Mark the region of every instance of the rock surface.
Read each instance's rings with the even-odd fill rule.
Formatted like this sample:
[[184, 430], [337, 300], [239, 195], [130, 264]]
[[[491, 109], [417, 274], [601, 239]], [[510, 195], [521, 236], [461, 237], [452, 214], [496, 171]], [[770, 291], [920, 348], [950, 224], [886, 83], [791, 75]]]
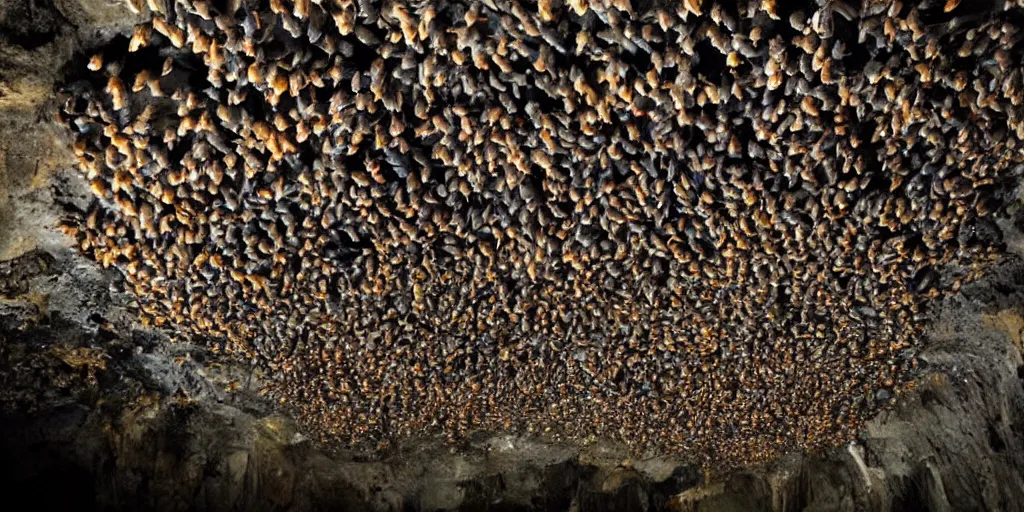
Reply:
[[671, 458], [634, 459], [622, 448], [599, 441], [585, 446], [550, 444], [538, 439], [481, 435], [477, 440], [455, 447], [428, 438], [371, 458], [363, 453], [324, 452], [309, 442], [287, 417], [255, 395], [247, 369], [208, 366], [203, 350], [168, 333], [140, 330], [127, 311], [130, 298], [117, 293], [119, 277], [81, 260], [52, 227], [58, 216], [53, 199], [85, 196], [71, 168], [67, 142], [51, 122], [54, 82], [75, 52], [135, 23], [118, 2], [79, 0], [0, 0], [0, 262], [0, 461], [0, 486], [8, 503], [44, 510], [680, 510], [1024, 510], [1024, 362], [1020, 353], [1024, 326], [1024, 262], [1021, 258], [1020, 220], [1004, 225], [1012, 255], [936, 310], [922, 357], [929, 366], [913, 392], [901, 395], [893, 407], [871, 422], [855, 443], [823, 453], [792, 455], [769, 465], [710, 475]]
[[117, 295], [109, 291], [112, 276], [81, 267], [71, 253], [32, 252], [0, 266], [3, 305], [0, 309], [0, 379], [2, 481], [7, 497], [25, 497], [24, 503], [81, 509], [148, 510], [313, 510], [334, 508], [363, 510], [1014, 510], [1024, 506], [1024, 394], [1021, 337], [1024, 332], [1024, 261], [1014, 255], [992, 270], [991, 275], [944, 303], [931, 330], [932, 346], [921, 357], [929, 363], [925, 377], [890, 410], [871, 422], [856, 443], [824, 453], [796, 454], [767, 466], [746, 468], [722, 475], [708, 475], [669, 458], [633, 459], [623, 449], [599, 443], [587, 446], [550, 445], [535, 439], [483, 436], [475, 442], [453, 448], [433, 438], [402, 446], [377, 459], [349, 453], [322, 453], [291, 422], [245, 392], [227, 393], [202, 363], [202, 354], [186, 343], [171, 344], [162, 335], [128, 328]]

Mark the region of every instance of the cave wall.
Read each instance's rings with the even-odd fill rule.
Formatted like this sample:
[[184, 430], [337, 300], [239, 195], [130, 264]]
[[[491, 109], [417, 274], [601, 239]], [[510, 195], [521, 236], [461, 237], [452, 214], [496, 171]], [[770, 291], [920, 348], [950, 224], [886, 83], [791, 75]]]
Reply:
[[855, 510], [1018, 510], [1024, 508], [1024, 362], [1020, 350], [1024, 328], [1024, 260], [1014, 254], [992, 269], [987, 277], [942, 303], [929, 330], [930, 343], [921, 356], [927, 367], [913, 390], [898, 397], [893, 407], [869, 423], [856, 442], [821, 453], [794, 454], [768, 465], [710, 474], [670, 457], [642, 458], [614, 445], [599, 442], [584, 446], [547, 443], [542, 439], [482, 434], [470, 442], [452, 446], [439, 439], [420, 439], [378, 456], [324, 449], [309, 442], [292, 422], [252, 393], [228, 391], [223, 376], [205, 367], [202, 349], [162, 333], [138, 329], [124, 310], [129, 299], [115, 292], [118, 275], [84, 265], [73, 252], [34, 251], [0, 265], [0, 433], [3, 493], [18, 503], [87, 510], [761, 510], [796, 511]]

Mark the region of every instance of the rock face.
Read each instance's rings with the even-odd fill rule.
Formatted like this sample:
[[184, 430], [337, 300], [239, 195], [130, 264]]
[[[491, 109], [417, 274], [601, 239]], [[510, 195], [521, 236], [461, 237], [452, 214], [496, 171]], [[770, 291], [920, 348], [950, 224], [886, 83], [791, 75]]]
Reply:
[[175, 338], [174, 333], [141, 329], [129, 313], [130, 298], [118, 292], [121, 278], [78, 257], [51, 228], [59, 215], [53, 203], [84, 196], [84, 189], [71, 172], [67, 142], [50, 121], [53, 83], [76, 50], [106, 39], [136, 22], [117, 2], [78, 0], [0, 0], [0, 188], [0, 358], [0, 489], [7, 503], [45, 510], [610, 510], [791, 511], [862, 510], [1024, 510], [1024, 362], [1020, 353], [1024, 326], [1024, 262], [1021, 258], [1020, 218], [1002, 226], [1011, 253], [982, 279], [941, 303], [926, 331], [927, 344], [918, 357], [928, 364], [914, 388], [868, 424], [854, 443], [822, 453], [794, 454], [764, 465], [711, 475], [672, 457], [635, 457], [622, 447], [598, 440], [584, 445], [554, 443], [535, 438], [482, 435], [453, 446], [432, 437], [407, 443], [380, 454], [325, 450], [309, 441], [283, 410], [254, 395], [250, 368], [214, 366], [206, 349]]
[[113, 510], [734, 510], [828, 511], [833, 510], [1016, 510], [1024, 505], [1024, 386], [1020, 347], [1024, 318], [1024, 260], [1010, 256], [986, 277], [945, 302], [929, 332], [931, 347], [921, 355], [928, 365], [916, 388], [868, 425], [855, 443], [819, 454], [794, 454], [770, 464], [710, 475], [670, 458], [633, 459], [619, 446], [597, 443], [585, 446], [551, 444], [535, 439], [485, 436], [455, 448], [433, 438], [417, 441], [372, 458], [356, 453], [324, 453], [304, 438], [293, 423], [253, 397], [225, 391], [202, 365], [202, 353], [193, 346], [169, 344], [161, 335], [121, 326], [120, 298], [108, 290], [112, 276], [91, 270], [69, 253], [32, 252], [1, 265], [3, 304], [0, 308], [0, 460], [4, 460], [0, 485], [10, 500], [54, 509]]

